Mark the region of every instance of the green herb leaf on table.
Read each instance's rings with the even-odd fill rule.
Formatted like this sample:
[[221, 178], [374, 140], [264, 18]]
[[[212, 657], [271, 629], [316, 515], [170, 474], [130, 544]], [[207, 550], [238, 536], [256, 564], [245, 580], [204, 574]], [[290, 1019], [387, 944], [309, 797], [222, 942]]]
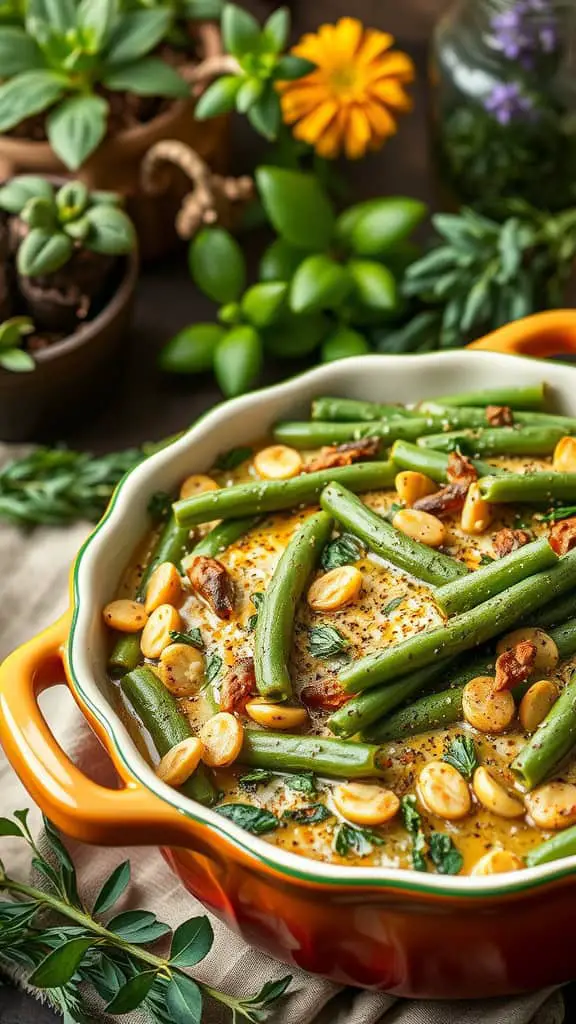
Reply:
[[321, 558], [321, 566], [326, 571], [346, 565], [354, 563], [364, 556], [365, 550], [364, 546], [357, 538], [350, 534], [342, 534], [334, 540], [329, 543], [323, 550]]
[[238, 780], [239, 786], [247, 792], [253, 792], [257, 789], [258, 785], [266, 785], [272, 778], [272, 772], [265, 769], [256, 768], [251, 771], [240, 776]]
[[350, 643], [337, 628], [329, 625], [315, 626], [309, 630], [309, 650], [313, 657], [324, 659], [328, 659], [343, 654]]
[[405, 795], [401, 801], [401, 810], [404, 826], [411, 838], [412, 842], [412, 865], [415, 870], [422, 871], [427, 871], [425, 856], [427, 845], [425, 837], [421, 827], [421, 816], [417, 808], [415, 795]]
[[250, 804], [238, 803], [228, 803], [218, 807], [217, 812], [248, 832], [257, 835], [261, 835], [275, 830], [280, 824], [278, 818], [270, 812]]
[[[170, 637], [173, 642], [186, 644], [194, 647], [198, 650], [203, 651], [205, 647], [201, 631], [198, 627], [191, 627], [187, 632], [175, 631], [170, 631]], [[212, 669], [216, 675], [220, 669], [220, 665], [216, 668]], [[212, 678], [207, 681], [212, 681]]]
[[366, 828], [358, 828], [343, 822], [335, 831], [334, 844], [335, 852], [341, 856], [355, 855], [361, 857], [366, 856], [373, 852], [373, 847], [383, 845], [385, 841], [383, 837], [374, 831]]
[[461, 853], [454, 844], [452, 838], [444, 833], [432, 832], [429, 837], [429, 855], [434, 865], [439, 873], [444, 874], [455, 875], [459, 873], [463, 865], [464, 859]]
[[284, 783], [290, 790], [303, 793], [307, 795], [315, 795], [318, 791], [316, 776], [311, 772], [296, 774], [286, 774], [283, 778]]
[[454, 738], [446, 751], [443, 755], [442, 759], [456, 769], [467, 781], [471, 780], [479, 763], [474, 741], [471, 737], [463, 735]]
[[166, 1008], [169, 1014], [170, 1024], [200, 1024], [202, 1017], [202, 995], [198, 985], [193, 979], [183, 974], [178, 974], [173, 976], [166, 990]]
[[103, 885], [94, 903], [92, 914], [99, 914], [103, 913], [111, 908], [125, 891], [130, 882], [130, 861], [124, 861], [115, 868]]
[[221, 670], [223, 662], [221, 656], [215, 653], [212, 653], [207, 656], [205, 664], [205, 679], [207, 685], [211, 684], [218, 676]]
[[231, 471], [239, 467], [245, 461], [251, 458], [253, 453], [253, 449], [246, 446], [231, 449], [226, 452], [220, 454], [217, 458], [214, 465], [218, 469], [222, 471]]
[[170, 963], [183, 968], [194, 966], [206, 957], [212, 946], [214, 937], [212, 927], [206, 917], [197, 917], [188, 920], [178, 927], [173, 934], [170, 951]]
[[308, 806], [291, 810], [285, 810], [282, 816], [283, 820], [292, 821], [299, 823], [315, 824], [323, 822], [334, 815], [326, 805], [319, 803]]

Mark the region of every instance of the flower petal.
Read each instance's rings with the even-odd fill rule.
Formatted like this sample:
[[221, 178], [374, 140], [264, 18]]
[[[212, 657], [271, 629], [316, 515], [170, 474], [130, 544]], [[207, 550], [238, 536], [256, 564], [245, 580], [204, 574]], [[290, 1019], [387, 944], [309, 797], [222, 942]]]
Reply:
[[354, 106], [349, 108], [348, 115], [348, 122], [345, 135], [345, 151], [349, 159], [359, 159], [365, 152], [371, 136], [370, 124], [364, 111], [359, 106]]
[[314, 145], [333, 119], [337, 112], [338, 108], [336, 102], [332, 101], [326, 101], [305, 117], [297, 124], [293, 131], [294, 137], [309, 144]]
[[318, 140], [315, 147], [317, 154], [326, 159], [333, 159], [338, 156], [341, 150], [347, 121], [346, 113], [340, 110], [329, 126]]
[[366, 64], [373, 61], [378, 57], [394, 43], [394, 38], [391, 34], [372, 29], [366, 29], [362, 41], [357, 51], [356, 56], [357, 61], [362, 64]]
[[351, 56], [355, 55], [358, 47], [363, 35], [364, 29], [362, 22], [355, 18], [347, 17], [342, 17], [336, 24], [335, 38], [334, 42], [339, 52]]
[[368, 103], [363, 107], [373, 132], [379, 136], [385, 137], [396, 133], [396, 122], [387, 109], [382, 105], [375, 103]]
[[386, 105], [399, 112], [407, 112], [411, 110], [413, 106], [412, 98], [406, 93], [401, 84], [392, 79], [383, 79], [379, 81], [371, 83], [369, 90], [371, 95], [376, 97]]
[[394, 77], [404, 82], [413, 82], [415, 75], [415, 70], [413, 62], [407, 54], [401, 51], [393, 51], [382, 56], [378, 61], [376, 65], [378, 72], [378, 77]]

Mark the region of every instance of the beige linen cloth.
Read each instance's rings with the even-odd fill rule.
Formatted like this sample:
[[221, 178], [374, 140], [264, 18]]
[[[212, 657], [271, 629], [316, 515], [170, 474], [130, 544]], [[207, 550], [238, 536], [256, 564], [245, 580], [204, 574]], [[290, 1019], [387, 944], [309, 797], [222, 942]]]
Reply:
[[[286, 966], [251, 948], [215, 918], [210, 917], [216, 939], [209, 956], [192, 972], [197, 979], [238, 996], [256, 993], [265, 981], [291, 974], [294, 978], [288, 995], [270, 1015], [270, 1024], [462, 1024], [557, 1024], [564, 1020], [564, 1005], [560, 991], [551, 989], [516, 998], [467, 1002], [430, 1001], [420, 1002], [402, 1000], [380, 993], [340, 988], [332, 983]], [[89, 527], [79, 525], [61, 529], [40, 528], [28, 534], [2, 524], [0, 528], [0, 659], [51, 622], [66, 608], [69, 566]], [[129, 857], [132, 867], [132, 885], [120, 910], [131, 906], [152, 911], [173, 928], [189, 917], [205, 913], [201, 905], [181, 887], [155, 848], [94, 848], [72, 841], [67, 844], [78, 870], [81, 889], [89, 903], [115, 865]], [[59, 687], [46, 695], [45, 714], [70, 756], [94, 778], [106, 785], [112, 770], [98, 742], [84, 724], [77, 709], [65, 690]], [[0, 750], [0, 806], [2, 815], [30, 804], [30, 800]], [[28, 871], [27, 858], [17, 840], [1, 839], [0, 853], [10, 875], [24, 878]], [[205, 1003], [204, 1024], [223, 1024], [231, 1019], [227, 1011], [211, 1001]], [[145, 1016], [137, 1011], [120, 1019], [127, 1024], [145, 1024]], [[42, 831], [38, 808], [32, 808], [31, 822], [33, 831]], [[18, 450], [0, 446], [0, 465]], [[94, 1021], [119, 1020], [105, 1015], [94, 1005]], [[24, 977], [14, 969], [13, 980], [25, 988]]]

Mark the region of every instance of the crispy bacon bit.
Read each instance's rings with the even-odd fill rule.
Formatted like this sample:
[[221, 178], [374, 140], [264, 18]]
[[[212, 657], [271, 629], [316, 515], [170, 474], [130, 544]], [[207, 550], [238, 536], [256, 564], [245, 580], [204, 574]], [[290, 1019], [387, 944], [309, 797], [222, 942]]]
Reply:
[[512, 688], [527, 679], [533, 668], [536, 656], [536, 645], [530, 641], [523, 641], [510, 650], [504, 652], [497, 658], [494, 691], [500, 691]]
[[478, 479], [478, 472], [469, 458], [457, 451], [452, 451], [449, 455], [447, 469], [447, 476], [449, 484], [465, 484], [469, 485]]
[[319, 456], [306, 465], [304, 471], [310, 472], [342, 466], [346, 466], [356, 462], [372, 458], [378, 454], [380, 446], [380, 439], [376, 437], [370, 437], [334, 446], [323, 447]]
[[576, 544], [576, 517], [571, 517], [555, 523], [552, 527], [549, 534], [549, 541], [551, 546], [557, 555], [563, 555], [570, 551]]
[[439, 517], [445, 516], [459, 511], [463, 508], [469, 485], [468, 483], [452, 483], [432, 494], [424, 497], [416, 501], [413, 506], [414, 509], [424, 511]]
[[488, 424], [493, 427], [511, 426], [514, 422], [513, 414], [510, 408], [511, 407], [503, 406], [490, 405], [486, 407], [485, 413]]
[[256, 686], [254, 670], [254, 663], [252, 657], [245, 657], [237, 660], [227, 673], [221, 686], [220, 699], [220, 707], [222, 711], [231, 712], [244, 712], [246, 703], [256, 692]]
[[522, 529], [513, 529], [506, 527], [498, 531], [493, 538], [493, 546], [496, 553], [499, 558], [503, 557], [520, 548], [530, 542], [532, 536], [530, 532]]
[[207, 602], [218, 617], [227, 620], [231, 618], [234, 610], [234, 589], [233, 582], [226, 568], [216, 559], [204, 556], [197, 556], [188, 570], [188, 575], [191, 583], [196, 592]]
[[308, 707], [326, 710], [337, 709], [351, 699], [352, 695], [345, 692], [340, 685], [335, 679], [328, 679], [319, 683], [307, 685], [303, 689], [301, 693], [301, 699]]

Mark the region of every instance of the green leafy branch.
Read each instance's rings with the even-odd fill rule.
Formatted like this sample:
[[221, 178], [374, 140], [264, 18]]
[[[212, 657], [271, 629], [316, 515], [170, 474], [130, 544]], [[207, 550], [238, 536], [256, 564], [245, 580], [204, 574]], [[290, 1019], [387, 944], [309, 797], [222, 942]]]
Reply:
[[28, 372], [34, 370], [35, 364], [31, 355], [22, 346], [25, 336], [34, 331], [34, 326], [30, 318], [22, 316], [6, 320], [0, 326], [0, 367], [13, 372]]
[[281, 55], [289, 40], [290, 16], [288, 8], [279, 8], [270, 15], [262, 28], [254, 17], [237, 5], [229, 3], [224, 6], [221, 25], [224, 49], [233, 60], [226, 64], [231, 73], [221, 75], [206, 90], [198, 102], [195, 113], [198, 119], [205, 119], [224, 114], [235, 109], [246, 116], [254, 129], [268, 139], [275, 139], [281, 124], [281, 108], [275, 82], [295, 80], [311, 72], [316, 67], [311, 61], [292, 55]]
[[104, 255], [120, 255], [132, 251], [136, 244], [135, 229], [129, 217], [118, 205], [121, 201], [120, 196], [112, 192], [92, 192], [80, 181], [68, 182], [56, 192], [51, 184], [44, 178], [32, 175], [16, 176], [0, 189], [0, 209], [19, 217], [28, 229], [18, 248], [16, 262], [19, 273], [26, 277], [53, 273], [68, 262], [76, 249], [81, 246], [93, 252]]
[[[87, 983], [105, 1003], [105, 1012], [119, 1016], [142, 1006], [153, 1024], [201, 1024], [203, 997], [208, 995], [230, 1009], [234, 1021], [244, 1020], [258, 1024], [266, 1019], [270, 1006], [286, 992], [291, 980], [289, 976], [267, 984], [252, 998], [237, 999], [192, 978], [184, 970], [195, 966], [206, 957], [213, 944], [213, 932], [207, 917], [195, 917], [184, 922], [171, 935], [169, 953], [163, 957], [146, 948], [170, 935], [170, 928], [148, 911], [132, 910], [116, 914], [105, 924], [101, 920], [125, 893], [131, 880], [128, 860], [117, 866], [103, 884], [90, 911], [79, 896], [74, 865], [56, 830], [46, 818], [44, 822], [51, 859], [43, 858], [27, 826], [27, 811], [15, 811], [12, 819], [0, 817], [0, 836], [21, 837], [31, 849], [33, 867], [42, 878], [45, 890], [11, 878], [0, 863], [0, 888], [13, 899], [0, 903], [0, 960], [30, 969], [28, 984], [45, 991], [53, 1004], [63, 1012], [66, 1023], [88, 1024], [89, 1019], [80, 988]], [[46, 911], [54, 923], [46, 924]]]
[[236, 240], [221, 227], [204, 228], [190, 243], [189, 267], [196, 285], [220, 307], [217, 315], [220, 323], [200, 323], [184, 329], [167, 344], [160, 356], [160, 368], [175, 373], [201, 373], [213, 368], [220, 386], [227, 397], [243, 393], [257, 381], [265, 356], [292, 359], [308, 356], [320, 346], [323, 361], [368, 352], [370, 347], [364, 335], [366, 326], [397, 316], [402, 303], [398, 283], [407, 257], [412, 260], [414, 249], [407, 239], [427, 211], [423, 203], [411, 198], [385, 197], [351, 206], [338, 217], [328, 196], [315, 175], [273, 166], [263, 166], [255, 172], [260, 195], [267, 217], [278, 237], [262, 255], [258, 283], [246, 288], [247, 269], [244, 255]]
[[112, 92], [130, 92], [140, 96], [184, 97], [189, 95], [189, 87], [179, 72], [161, 58], [148, 55], [169, 34], [175, 14], [169, 5], [137, 10], [119, 10], [117, 0], [84, 0], [79, 4], [72, 0], [28, 0], [24, 25], [0, 23], [0, 64], [3, 81], [0, 87], [0, 133], [8, 132], [24, 120], [46, 111], [46, 130], [52, 149], [70, 170], [77, 170], [97, 147], [106, 134], [109, 103], [95, 88], [99, 85]]

